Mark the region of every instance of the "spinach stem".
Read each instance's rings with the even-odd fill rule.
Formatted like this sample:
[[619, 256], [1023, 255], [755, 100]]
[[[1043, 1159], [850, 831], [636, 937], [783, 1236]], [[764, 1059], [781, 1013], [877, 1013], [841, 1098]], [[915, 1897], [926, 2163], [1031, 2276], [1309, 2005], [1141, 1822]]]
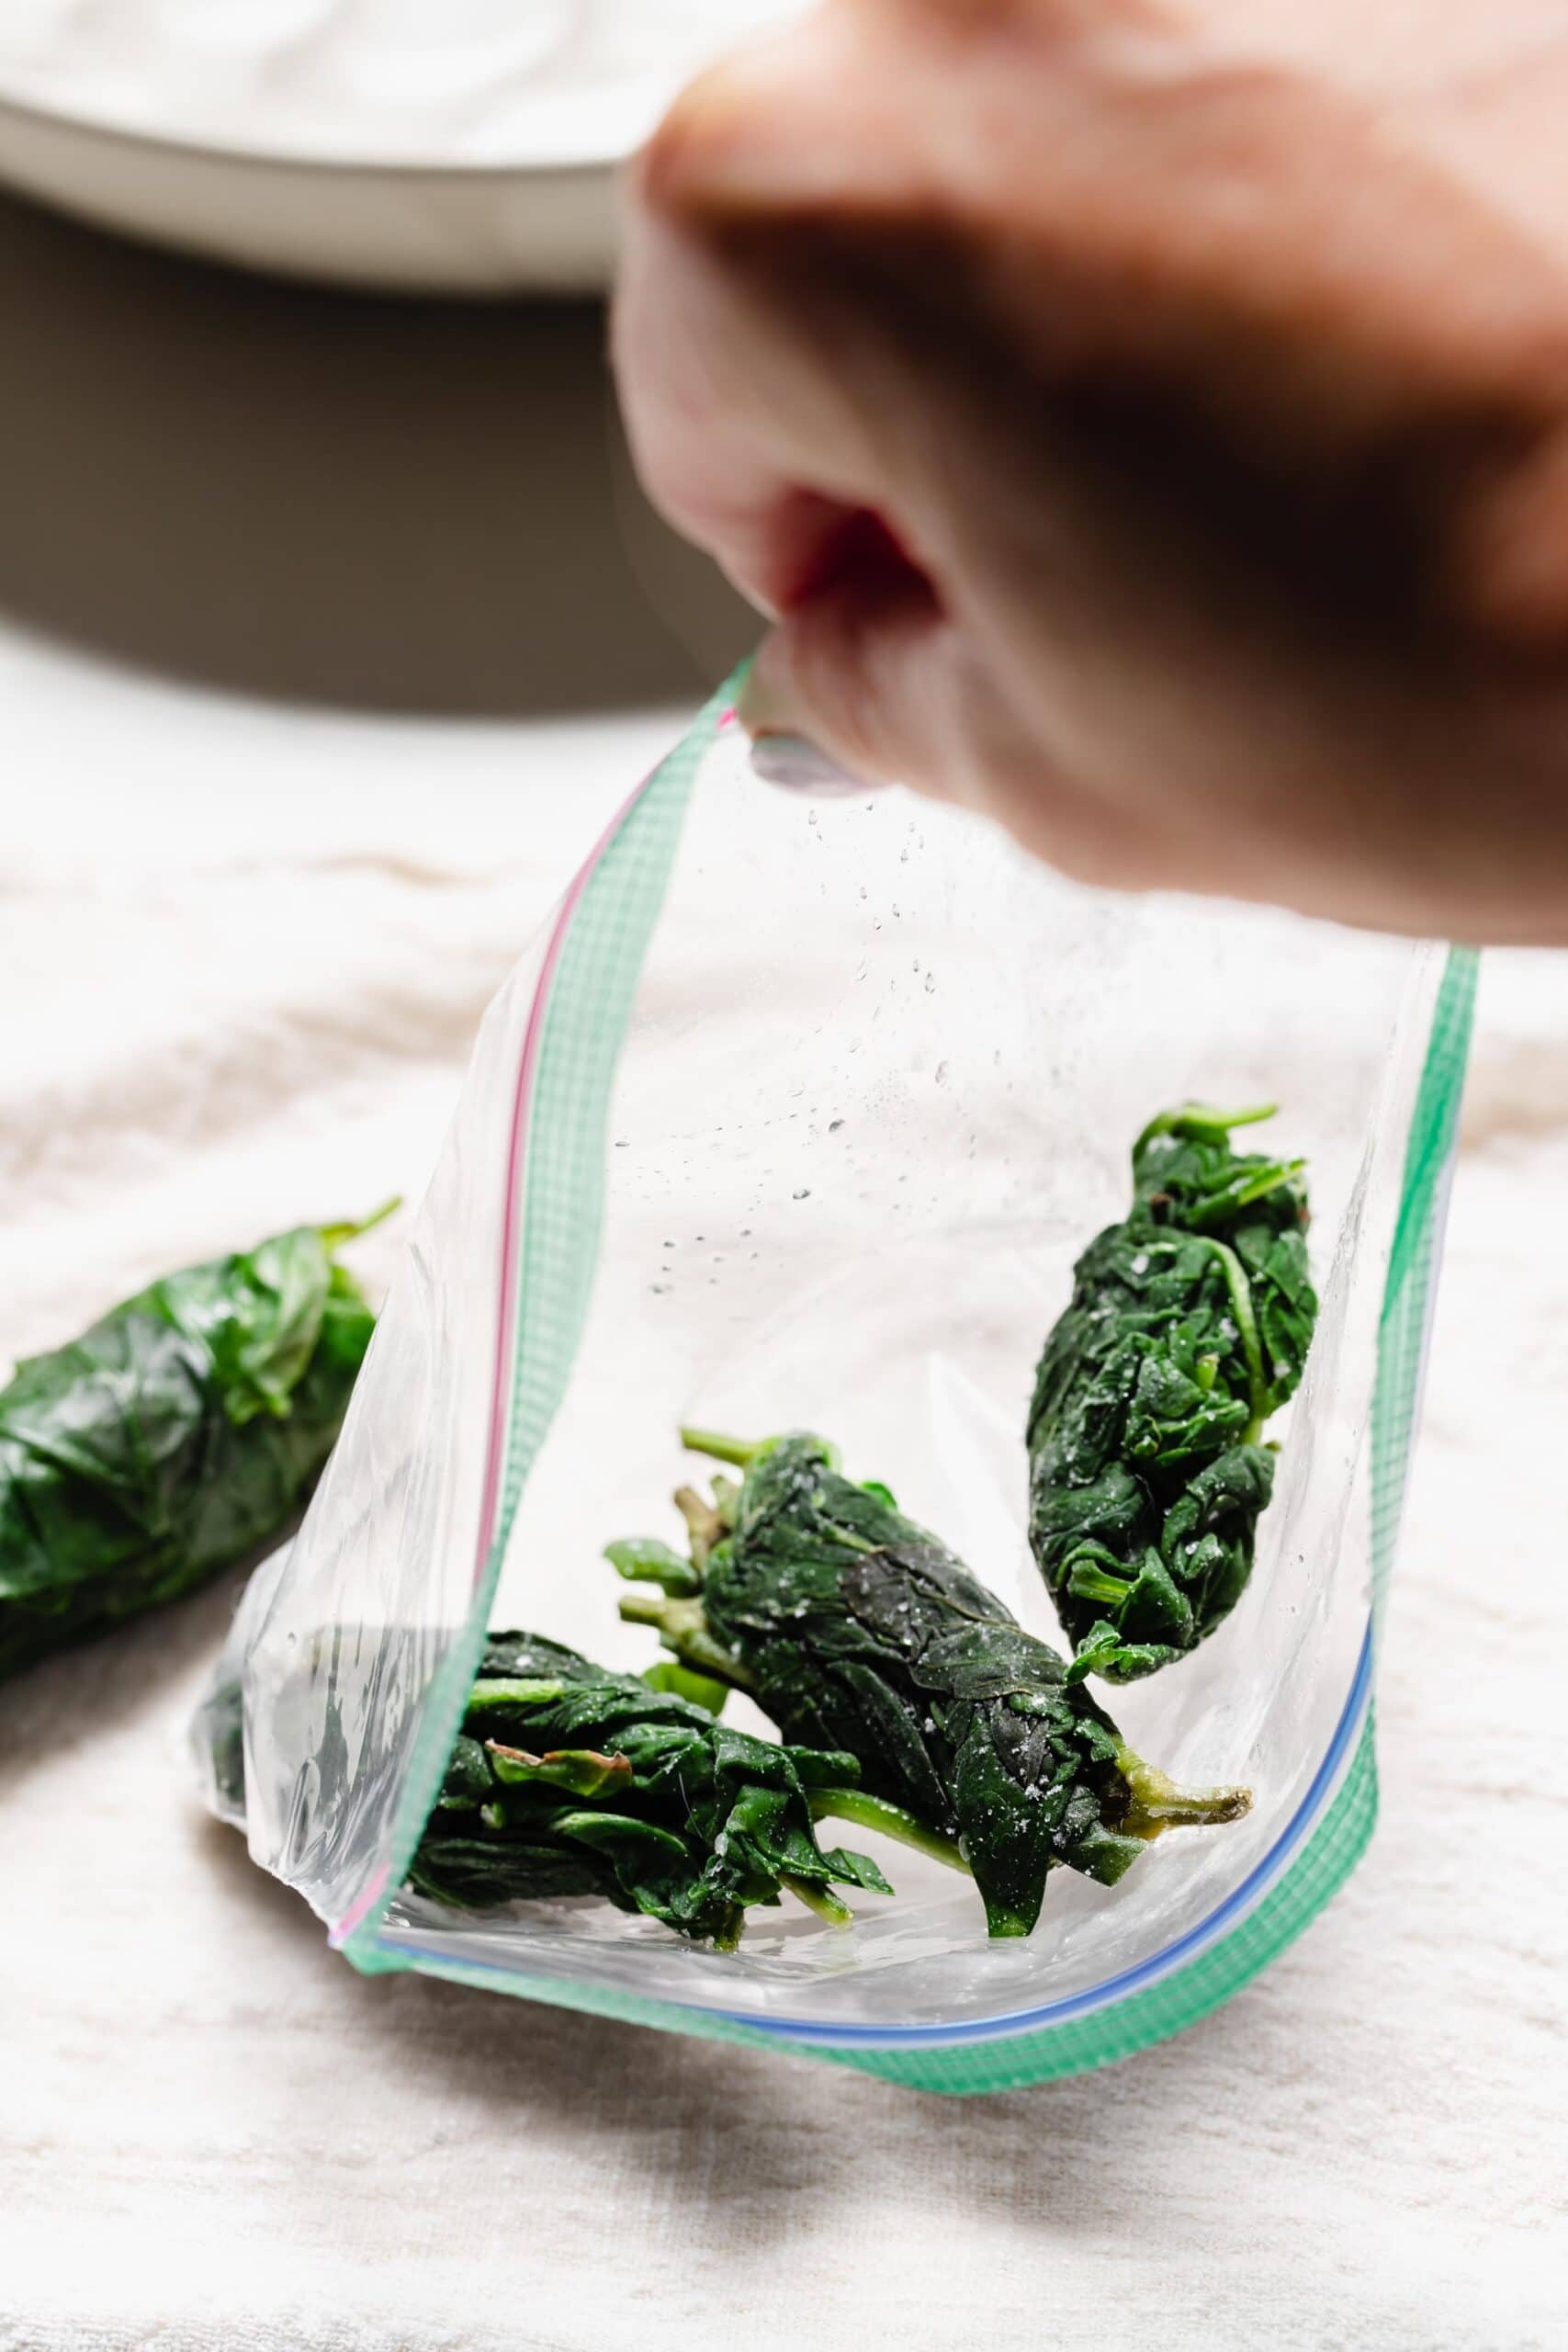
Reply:
[[659, 1632], [662, 1645], [693, 1669], [730, 1687], [745, 1690], [754, 1688], [753, 1679], [717, 1642], [708, 1630], [700, 1600], [631, 1592], [620, 1598], [619, 1613], [623, 1621], [649, 1626]]
[[1252, 1792], [1237, 1786], [1201, 1790], [1184, 1789], [1123, 1745], [1117, 1752], [1117, 1765], [1131, 1792], [1132, 1803], [1126, 1817], [1117, 1826], [1126, 1834], [1150, 1841], [1169, 1826], [1200, 1826], [1240, 1819], [1251, 1807]]
[[1115, 1607], [1125, 1601], [1132, 1588], [1131, 1580], [1112, 1576], [1088, 1562], [1069, 1566], [1066, 1580], [1069, 1590], [1076, 1596]]
[[780, 1883], [786, 1888], [809, 1910], [835, 1928], [843, 1929], [852, 1926], [854, 1916], [851, 1908], [828, 1890], [788, 1872], [781, 1872]]
[[1206, 1137], [1224, 1137], [1234, 1128], [1258, 1124], [1275, 1116], [1278, 1106], [1272, 1102], [1257, 1104], [1228, 1112], [1192, 1102], [1160, 1114], [1144, 1127], [1134, 1147], [1134, 1158], [1148, 1141], [1160, 1135], [1187, 1133]]
[[1241, 1185], [1234, 1185], [1212, 1198], [1204, 1207], [1192, 1213], [1189, 1229], [1200, 1233], [1212, 1224], [1224, 1222], [1293, 1180], [1302, 1170], [1304, 1161], [1272, 1163], [1265, 1171]]
[[329, 1224], [319, 1228], [323, 1243], [331, 1254], [382, 1224], [402, 1206], [402, 1195], [392, 1195], [363, 1220]]
[[748, 1466], [759, 1452], [759, 1446], [720, 1433], [683, 1424], [679, 1430], [680, 1441], [686, 1450], [742, 1469]]
[[1247, 1274], [1233, 1249], [1211, 1237], [1193, 1237], [1201, 1239], [1220, 1261], [1247, 1367], [1251, 1417], [1241, 1442], [1256, 1444], [1269, 1409], [1270, 1399], [1262, 1367], [1261, 1348]]
[[907, 1809], [861, 1791], [840, 1788], [812, 1788], [807, 1792], [813, 1820], [836, 1817], [863, 1829], [878, 1832], [966, 1875], [973, 1875], [957, 1839], [930, 1826]]

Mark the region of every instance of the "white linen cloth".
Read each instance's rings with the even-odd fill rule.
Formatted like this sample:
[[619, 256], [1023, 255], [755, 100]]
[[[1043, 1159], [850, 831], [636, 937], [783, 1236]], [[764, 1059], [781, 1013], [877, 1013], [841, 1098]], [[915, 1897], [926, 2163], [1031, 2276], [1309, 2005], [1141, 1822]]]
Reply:
[[[1564, 2181], [1568, 1588], [1562, 1462], [1568, 1448], [1568, 960], [1531, 956], [1489, 965], [1427, 1400], [1379, 1691], [1383, 1824], [1350, 1888], [1266, 1976], [1187, 2036], [1102, 2075], [984, 2101], [923, 2098], [826, 2065], [653, 2033], [407, 1977], [364, 1981], [326, 1950], [319, 1925], [189, 1799], [179, 1737], [235, 1596], [233, 1583], [0, 1691], [0, 2346], [7, 2352], [369, 2352], [863, 2351], [867, 2346], [1201, 2352], [1531, 2352], [1562, 2343], [1568, 2289]], [[51, 1343], [144, 1277], [298, 1219], [347, 1217], [423, 1181], [479, 1012], [610, 807], [682, 722], [668, 712], [579, 726], [443, 726], [311, 717], [175, 691], [9, 639], [0, 643], [0, 705], [29, 712], [28, 787], [0, 804], [0, 1352]], [[118, 796], [104, 782], [107, 747], [138, 736], [159, 743], [156, 778]]]

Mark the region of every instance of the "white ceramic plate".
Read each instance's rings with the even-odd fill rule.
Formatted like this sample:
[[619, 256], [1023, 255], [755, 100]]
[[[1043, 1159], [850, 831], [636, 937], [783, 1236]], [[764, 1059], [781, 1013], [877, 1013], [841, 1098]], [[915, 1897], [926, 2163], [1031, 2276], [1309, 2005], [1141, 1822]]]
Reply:
[[91, 220], [218, 258], [307, 277], [421, 292], [592, 291], [606, 283], [615, 254], [613, 175], [690, 73], [750, 31], [800, 11], [802, 0], [0, 0], [0, 179]]

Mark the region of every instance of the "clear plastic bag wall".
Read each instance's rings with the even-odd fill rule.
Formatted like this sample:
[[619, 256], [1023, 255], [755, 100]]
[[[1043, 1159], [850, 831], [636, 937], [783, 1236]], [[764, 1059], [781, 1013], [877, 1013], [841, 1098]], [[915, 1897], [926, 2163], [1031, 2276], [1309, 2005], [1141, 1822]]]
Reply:
[[[984, 822], [891, 792], [810, 805], [756, 784], [717, 702], [611, 827], [485, 1021], [460, 1105], [333, 1459], [297, 1544], [253, 1583], [221, 1673], [243, 1690], [249, 1837], [255, 1860], [299, 1890], [362, 1967], [415, 1966], [666, 2026], [808, 2047], [921, 2084], [971, 2089], [1100, 2063], [1211, 2007], [1304, 1922], [1359, 1852], [1372, 1821], [1372, 1600], [1393, 1548], [1468, 1025], [1473, 959], [1228, 905], [1099, 894], [1053, 876]], [[859, 1895], [847, 1934], [793, 1905], [754, 1914], [736, 1954], [690, 1948], [660, 1926], [582, 1899], [465, 1917], [402, 1891], [488, 1624], [525, 1626], [637, 1670], [656, 1656], [646, 1631], [622, 1623], [604, 1544], [627, 1532], [679, 1533], [668, 1495], [688, 1470], [675, 1431], [687, 1419], [755, 1437], [803, 1426], [835, 1440], [851, 1476], [881, 1478], [1038, 1633], [1061, 1639], [1027, 1545], [1023, 1421], [1034, 1362], [1088, 1238], [1125, 1208], [1129, 1144], [1154, 1111], [1186, 1099], [1279, 1102], [1270, 1145], [1308, 1159], [1320, 1318], [1303, 1388], [1279, 1425], [1284, 1449], [1250, 1584], [1230, 1619], [1190, 1657], [1110, 1697], [1126, 1737], [1183, 1781], [1247, 1782], [1255, 1805], [1240, 1824], [1159, 1841], [1115, 1888], [1054, 1871], [1038, 1928], [1025, 1940], [988, 1944], [973, 1886], [907, 1849], [878, 1849], [897, 1896]]]

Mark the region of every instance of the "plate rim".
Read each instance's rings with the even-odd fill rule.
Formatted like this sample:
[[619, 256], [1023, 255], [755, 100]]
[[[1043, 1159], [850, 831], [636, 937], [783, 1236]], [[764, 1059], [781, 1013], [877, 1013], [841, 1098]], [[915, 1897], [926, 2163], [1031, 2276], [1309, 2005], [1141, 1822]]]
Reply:
[[616, 172], [635, 156], [648, 132], [628, 142], [607, 143], [599, 153], [505, 161], [474, 159], [440, 161], [372, 153], [348, 155], [279, 149], [231, 139], [225, 142], [164, 129], [155, 130], [73, 110], [0, 85], [0, 114], [51, 132], [87, 137], [141, 151], [152, 150], [183, 161], [228, 166], [238, 164], [281, 173], [309, 173], [333, 176], [392, 176], [430, 181], [504, 182], [548, 176], [588, 179]]

